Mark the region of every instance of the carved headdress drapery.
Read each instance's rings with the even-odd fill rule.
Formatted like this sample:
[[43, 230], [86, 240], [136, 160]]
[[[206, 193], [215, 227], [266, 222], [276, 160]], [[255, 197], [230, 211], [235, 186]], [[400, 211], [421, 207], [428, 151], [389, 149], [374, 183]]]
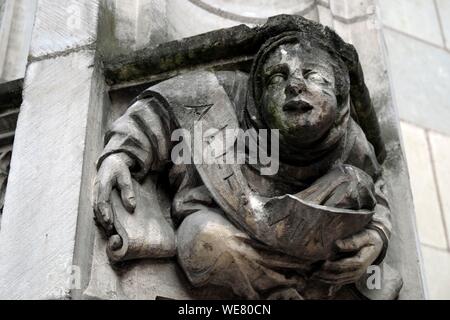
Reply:
[[[306, 163], [313, 161], [324, 156], [324, 155], [337, 148], [339, 144], [343, 144], [347, 130], [348, 121], [350, 113], [350, 105], [348, 100], [350, 87], [350, 81], [348, 74], [347, 66], [340, 57], [337, 51], [330, 42], [327, 37], [318, 35], [312, 38], [310, 34], [306, 35], [302, 32], [298, 31], [288, 31], [269, 39], [260, 49], [254, 59], [249, 82], [249, 96], [247, 102], [247, 120], [254, 126], [258, 128], [268, 128], [260, 111], [262, 91], [264, 85], [263, 72], [262, 68], [270, 53], [283, 44], [293, 44], [297, 43], [307, 47], [318, 48], [328, 53], [334, 61], [333, 66], [335, 77], [336, 99], [337, 97], [338, 106], [336, 119], [331, 129], [321, 141], [317, 141], [311, 146], [292, 152], [293, 145], [281, 145], [280, 149], [292, 154], [302, 155], [300, 161]], [[316, 29], [316, 33], [324, 34], [322, 25]]]
[[[351, 44], [347, 43], [331, 29], [318, 23], [306, 19], [299, 16], [280, 15], [269, 20], [267, 24], [260, 29], [258, 41], [262, 43], [261, 48], [254, 57], [250, 78], [250, 93], [247, 106], [248, 117], [253, 125], [257, 127], [264, 127], [263, 121], [257, 108], [260, 102], [262, 90], [262, 80], [260, 76], [260, 69], [269, 53], [277, 46], [288, 43], [306, 43], [324, 50], [335, 60], [336, 80], [336, 93], [339, 109], [339, 115], [336, 120], [334, 128], [320, 146], [316, 146], [312, 152], [328, 148], [337, 142], [342, 136], [349, 112], [353, 118], [361, 127], [374, 148], [379, 161], [383, 163], [385, 156], [385, 146], [381, 137], [378, 119], [372, 104], [369, 92], [365, 84], [363, 72], [356, 49]], [[347, 99], [350, 99], [350, 105], [347, 104]], [[270, 34], [278, 34], [272, 38]]]

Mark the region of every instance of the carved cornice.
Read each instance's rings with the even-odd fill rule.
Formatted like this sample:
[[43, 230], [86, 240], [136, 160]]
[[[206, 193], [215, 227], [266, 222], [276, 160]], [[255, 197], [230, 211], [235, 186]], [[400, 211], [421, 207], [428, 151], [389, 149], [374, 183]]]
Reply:
[[164, 43], [152, 48], [145, 48], [117, 57], [112, 61], [104, 61], [107, 84], [113, 85], [112, 90], [139, 84], [161, 80], [176, 75], [172, 73], [181, 72], [186, 69], [213, 67], [222, 67], [250, 61], [263, 43], [272, 35], [284, 31], [297, 30], [296, 16], [288, 15], [278, 15], [268, 19], [265, 25], [252, 28], [243, 24], [234, 27], [212, 31], [179, 40]]

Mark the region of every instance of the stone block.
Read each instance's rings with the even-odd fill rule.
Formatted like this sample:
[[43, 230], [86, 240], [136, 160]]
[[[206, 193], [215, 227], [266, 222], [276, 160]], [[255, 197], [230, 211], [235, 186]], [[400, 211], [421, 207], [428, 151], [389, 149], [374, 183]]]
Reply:
[[421, 242], [430, 245], [444, 249], [446, 249], [447, 245], [444, 227], [437, 192], [436, 184], [432, 168], [433, 164], [427, 139], [425, 130], [415, 126], [404, 123], [402, 123], [402, 131], [403, 139], [408, 165], [416, 215], [418, 229]]
[[2, 1], [2, 9], [0, 13], [0, 82], [5, 81], [11, 81], [24, 77], [33, 26], [37, 0], [10, 0], [6, 1]]
[[422, 250], [424, 261], [424, 267], [428, 289], [429, 299], [438, 300], [450, 300], [450, 252], [437, 249], [426, 246], [422, 246]]
[[[92, 89], [95, 73], [93, 52], [87, 51], [70, 54], [62, 57], [35, 62], [29, 65], [24, 86], [24, 97], [18, 122], [16, 134], [0, 235], [0, 299], [65, 299], [71, 296], [73, 275], [77, 275], [80, 270], [75, 266], [76, 238], [85, 235], [83, 228], [78, 228], [78, 223], [83, 220], [78, 214], [86, 215], [92, 225], [92, 216], [85, 205], [86, 201], [84, 193], [90, 198], [89, 189], [84, 188], [83, 181], [92, 181], [83, 175], [89, 166], [93, 167], [93, 162], [86, 155], [92, 147], [88, 134], [99, 118], [94, 116], [95, 121], [91, 121], [92, 109], [100, 109], [95, 102], [101, 94]], [[84, 247], [81, 251], [90, 252], [90, 247]], [[84, 242], [80, 241], [78, 246], [83, 246]]]
[[55, 53], [93, 44], [96, 40], [99, 0], [92, 1], [88, 0], [39, 0], [38, 4], [30, 51], [30, 55], [34, 58]]
[[444, 222], [446, 227], [447, 235], [447, 242], [450, 237], [450, 165], [449, 167], [450, 159], [450, 137], [448, 136], [433, 132], [429, 132], [429, 136], [431, 147], [434, 169], [435, 167], [438, 189], [442, 206]]
[[450, 50], [450, 1], [444, 0], [438, 0], [436, 1], [438, 10], [439, 13], [445, 40], [446, 46], [446, 48]]
[[331, 11], [335, 19], [355, 20], [356, 19], [358, 20], [368, 15], [373, 13], [374, 9], [373, 1], [361, 0], [342, 1], [338, 0], [330, 0], [329, 3]]
[[383, 24], [387, 26], [434, 44], [442, 46], [443, 43], [438, 20], [437, 12], [433, 0], [398, 0], [394, 1], [390, 0], [379, 0], [379, 4], [381, 9], [381, 16]]
[[319, 18], [318, 21], [319, 21], [324, 25], [329, 26], [327, 27], [333, 28], [333, 16], [329, 8], [325, 6], [320, 4], [320, 1], [317, 7], [317, 9]]
[[450, 134], [450, 127], [447, 120], [450, 119], [450, 101], [447, 94], [450, 90], [450, 54], [444, 50], [424, 43], [390, 30], [385, 30], [391, 70], [391, 74], [399, 113], [401, 119], [420, 126], [447, 134]]

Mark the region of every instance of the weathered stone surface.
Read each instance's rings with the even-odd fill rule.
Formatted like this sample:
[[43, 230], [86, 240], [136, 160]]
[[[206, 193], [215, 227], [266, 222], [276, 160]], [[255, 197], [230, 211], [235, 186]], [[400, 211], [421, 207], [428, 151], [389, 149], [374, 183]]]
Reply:
[[[91, 299], [155, 299], [159, 297], [174, 299], [192, 299], [196, 296], [190, 288], [182, 272], [174, 261], [148, 259], [130, 263], [124, 268], [114, 269], [114, 266], [110, 263], [106, 254], [106, 242], [99, 231], [96, 232], [91, 274], [89, 285], [84, 293], [84, 297]], [[114, 271], [120, 269], [120, 274]]]
[[450, 2], [445, 0], [438, 0], [436, 1], [438, 8], [438, 9], [440, 16], [440, 20], [443, 29], [446, 47], [450, 50], [450, 19], [447, 18], [450, 16]]
[[433, 164], [430, 146], [429, 146], [425, 130], [410, 124], [402, 123], [402, 133], [405, 152], [408, 155], [415, 155], [408, 158], [408, 168], [410, 176], [411, 185], [414, 196], [414, 205], [416, 213], [417, 224], [421, 243], [423, 243], [444, 249], [448, 248], [445, 233], [443, 226], [442, 215], [439, 204], [435, 179], [433, 171]]
[[[398, 33], [394, 31], [386, 30], [385, 33], [389, 50], [388, 52], [391, 63], [391, 72], [399, 114], [401, 119], [411, 123], [443, 133], [450, 134], [450, 130], [447, 119], [450, 119], [450, 101], [448, 98], [448, 93], [450, 89], [450, 55], [442, 49], [439, 49]], [[411, 52], [416, 52], [412, 56]], [[404, 58], [406, 55], [408, 59]]]
[[316, 1], [312, 0], [297, 1], [295, 0], [276, 1], [270, 0], [250, 0], [243, 3], [238, 1], [216, 0], [188, 0], [194, 5], [210, 13], [238, 22], [244, 23], [253, 21], [254, 22], [264, 23], [268, 17], [281, 14], [291, 14], [304, 15], [314, 8]]
[[113, 52], [108, 52], [108, 55], [115, 56], [124, 53], [128, 53], [130, 49], [136, 50], [145, 47], [153, 47], [161, 43], [192, 36], [217, 29], [231, 27], [243, 23], [252, 26], [264, 23], [268, 17], [283, 13], [300, 14], [313, 20], [317, 20], [317, 14], [316, 5], [314, 0], [274, 2], [270, 0], [266, 1], [249, 1], [236, 3], [227, 1], [213, 1], [193, 0], [189, 1], [179, 0], [135, 1], [127, 0], [114, 2], [110, 9], [115, 21], [112, 37], [114, 41]]
[[61, 52], [79, 47], [91, 45], [96, 41], [97, 26], [98, 18], [99, 0], [92, 1], [88, 0], [74, 1], [76, 0], [40, 0], [37, 7], [36, 18], [33, 31], [30, 52], [31, 58], [37, 58], [46, 55]]
[[343, 1], [333, 0], [329, 0], [329, 6], [331, 11], [335, 19], [340, 20], [345, 19], [347, 23], [351, 23], [357, 21], [361, 19], [365, 19], [366, 16], [372, 13], [374, 9], [372, 1], [361, 0]]
[[450, 283], [450, 252], [442, 250], [433, 248], [426, 246], [422, 246], [422, 250], [424, 263], [424, 268], [427, 280], [427, 284], [429, 296], [430, 299], [439, 299], [446, 300], [450, 299], [450, 289], [448, 285], [441, 285]]
[[325, 3], [323, 2], [325, 1], [322, 1], [318, 3], [317, 8], [318, 17], [318, 21], [324, 25], [329, 26], [327, 27], [333, 28], [333, 23], [334, 21], [333, 16], [329, 7], [329, 4]]
[[0, 82], [5, 81], [11, 81], [24, 77], [33, 25], [37, 0], [7, 0], [2, 2], [2, 9], [0, 13]]
[[[450, 197], [448, 196], [450, 193], [450, 169], [449, 165], [450, 157], [450, 137], [448, 136], [433, 132], [429, 132], [429, 139], [431, 148], [431, 152], [437, 183], [440, 198], [439, 199], [442, 206], [443, 220], [442, 222], [446, 228], [448, 242], [450, 238]], [[450, 249], [450, 243], [447, 242], [448, 245]]]
[[[103, 43], [107, 42], [107, 49], [103, 50], [103, 54], [108, 57], [113, 57], [134, 50], [140, 49], [144, 47], [153, 46], [170, 40], [168, 36], [168, 21], [166, 11], [167, 1], [163, 0], [145, 1], [139, 1], [127, 0], [121, 1], [108, 2], [108, 7], [102, 8], [103, 15], [107, 14], [113, 23], [110, 32], [99, 35]], [[105, 36], [108, 40], [104, 40]]]
[[[243, 22], [239, 21], [228, 19], [220, 15], [206, 11], [200, 7], [189, 1], [177, 0], [168, 0], [166, 9], [167, 15], [167, 24], [169, 40], [175, 40], [184, 38], [222, 28], [226, 28], [238, 25]], [[256, 21], [262, 21], [254, 18], [253, 23]]]
[[[369, 21], [369, 17], [353, 16], [354, 20], [348, 21], [354, 25], [346, 25], [345, 19], [341, 19], [334, 23], [349, 41], [353, 42], [361, 52], [360, 56], [364, 66], [368, 81], [371, 87], [374, 104], [379, 113], [382, 126], [382, 133], [388, 145], [388, 157], [384, 166], [388, 180], [388, 193], [394, 200], [392, 206], [396, 226], [390, 251], [388, 255], [389, 259], [401, 272], [406, 282], [405, 289], [400, 298], [423, 298], [421, 275], [417, 250], [417, 240], [414, 233], [414, 218], [411, 214], [411, 200], [408, 205], [404, 205], [404, 199], [411, 199], [406, 172], [406, 168], [399, 142], [399, 137], [395, 111], [393, 107], [387, 80], [386, 65], [379, 58], [384, 55], [381, 47], [373, 48], [373, 43], [380, 43], [381, 39], [376, 25]], [[118, 64], [108, 66], [110, 72], [117, 67], [116, 71], [129, 63], [132, 71], [128, 77], [118, 81], [126, 82], [144, 76], [145, 71], [139, 70], [135, 62], [142, 63], [143, 58], [134, 59], [127, 57]], [[180, 49], [175, 41], [166, 47], [161, 46], [152, 52], [153, 57], [145, 62], [155, 59], [154, 66], [158, 68], [162, 65], [157, 63], [159, 54], [163, 56]], [[185, 60], [181, 57], [165, 70], [154, 70], [153, 66], [148, 68], [149, 73], [161, 73], [182, 67], [192, 66], [192, 62], [197, 63], [196, 59], [189, 61], [190, 56], [186, 54], [189, 58]], [[224, 38], [235, 39], [250, 32], [249, 28], [239, 27], [234, 30], [235, 34], [222, 34], [221, 38], [218, 33], [210, 34], [211, 38], [220, 38], [224, 47], [227, 42]], [[248, 54], [252, 53], [252, 45], [258, 46], [242, 36], [243, 42], [239, 43], [241, 51], [236, 54], [242, 54], [242, 50], [249, 50]], [[183, 51], [183, 46], [196, 49], [195, 41], [203, 37], [184, 40], [190, 45], [181, 42]], [[212, 51], [213, 55], [208, 55], [212, 62], [219, 57], [214, 55], [220, 51], [220, 41], [219, 46], [215, 43], [216, 48]], [[118, 78], [115, 73], [108, 73], [108, 77], [114, 81]], [[242, 43], [250, 43], [249, 47], [242, 46]], [[372, 2], [365, 2], [365, 9]], [[228, 52], [221, 52], [223, 58]], [[205, 45], [202, 49], [207, 49], [209, 45]], [[171, 51], [168, 46], [172, 46]]]
[[422, 0], [398, 0], [394, 1], [390, 0], [379, 0], [382, 22], [387, 26], [434, 44], [442, 46], [443, 44], [436, 7], [434, 1]]
[[[102, 121], [97, 117], [90, 118], [92, 109], [97, 107], [92, 101], [97, 101], [99, 93], [91, 88], [95, 73], [93, 53], [88, 51], [75, 53], [66, 56], [33, 63], [29, 66], [25, 83], [24, 98], [18, 124], [2, 223], [2, 231], [0, 237], [0, 297], [6, 299], [62, 299], [70, 297], [72, 267], [74, 260], [76, 237], [85, 234], [77, 226], [80, 210], [85, 210], [80, 192], [83, 184], [86, 154], [91, 143], [87, 139], [94, 122]], [[55, 81], [56, 73], [59, 80]]]
[[313, 18], [313, 14], [316, 10], [315, 5], [315, 1], [310, 0], [298, 1], [287, 0], [289, 1], [275, 2], [270, 0], [258, 1], [233, 2], [220, 0], [192, 0], [188, 1], [178, 0], [169, 0], [167, 3], [167, 19], [169, 40], [179, 39], [222, 28], [231, 27], [243, 23], [252, 26], [264, 24], [268, 17], [280, 14], [296, 14]]

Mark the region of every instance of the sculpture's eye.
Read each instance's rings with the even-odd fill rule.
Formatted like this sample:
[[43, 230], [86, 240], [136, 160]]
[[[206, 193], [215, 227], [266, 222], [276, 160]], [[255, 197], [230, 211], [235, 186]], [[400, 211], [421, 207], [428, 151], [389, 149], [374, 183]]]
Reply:
[[304, 78], [308, 80], [309, 81], [317, 83], [325, 83], [326, 81], [318, 72], [311, 70], [306, 70], [304, 74]]
[[285, 77], [284, 74], [280, 73], [276, 73], [272, 75], [271, 76], [269, 80], [269, 85], [273, 85], [283, 83], [281, 82], [285, 81]]

